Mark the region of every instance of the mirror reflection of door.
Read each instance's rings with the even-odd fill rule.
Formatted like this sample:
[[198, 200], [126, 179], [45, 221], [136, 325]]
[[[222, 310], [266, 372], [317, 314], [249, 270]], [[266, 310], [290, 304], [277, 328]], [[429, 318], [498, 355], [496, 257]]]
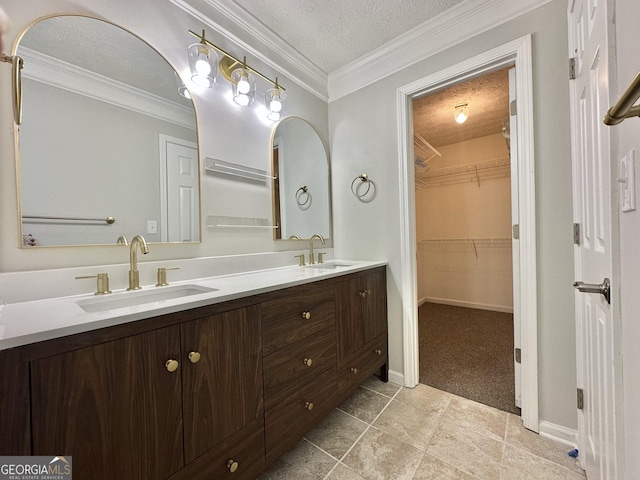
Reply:
[[[273, 211], [274, 217], [274, 225], [280, 227], [282, 224], [280, 198], [280, 186], [279, 175], [274, 173], [273, 188], [273, 197], [274, 207]], [[272, 152], [273, 172], [280, 172], [279, 159], [279, 148], [277, 144], [273, 145]], [[282, 228], [275, 228], [275, 239], [282, 239]]]

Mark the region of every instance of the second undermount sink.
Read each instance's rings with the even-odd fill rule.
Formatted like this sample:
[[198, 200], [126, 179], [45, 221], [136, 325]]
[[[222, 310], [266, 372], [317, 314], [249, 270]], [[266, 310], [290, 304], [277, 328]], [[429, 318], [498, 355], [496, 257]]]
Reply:
[[336, 262], [336, 263], [331, 262], [333, 263], [320, 263], [311, 265], [307, 265], [306, 269], [307, 268], [318, 269], [334, 269], [347, 267], [352, 266], [352, 264]]
[[184, 297], [217, 291], [218, 289], [195, 285], [178, 285], [166, 287], [151, 287], [147, 290], [141, 290], [133, 292], [123, 292], [110, 295], [98, 296], [88, 299], [79, 300], [77, 303], [84, 311], [90, 313], [103, 312], [120, 308], [129, 307], [156, 302], [171, 300]]

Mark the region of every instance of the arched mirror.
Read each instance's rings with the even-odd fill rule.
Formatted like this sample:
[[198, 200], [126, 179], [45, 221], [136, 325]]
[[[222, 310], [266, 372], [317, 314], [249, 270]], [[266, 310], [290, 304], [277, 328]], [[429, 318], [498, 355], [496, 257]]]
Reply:
[[307, 239], [317, 233], [326, 238], [331, 237], [331, 213], [329, 171], [329, 161], [323, 142], [314, 127], [299, 117], [287, 117], [278, 123], [274, 129], [271, 142], [272, 162], [272, 170], [274, 178], [273, 193], [274, 224], [281, 227], [275, 230], [276, 239], [287, 239], [294, 238]]
[[195, 242], [200, 240], [199, 175], [195, 110], [192, 101], [178, 94], [179, 81], [176, 73], [163, 57], [138, 37], [110, 23], [82, 16], [57, 16], [44, 19], [31, 26], [21, 38], [16, 54], [24, 58], [22, 123], [19, 128], [19, 148], [18, 181], [23, 247], [38, 246], [112, 244], [123, 243], [137, 234], [143, 234], [148, 242]]

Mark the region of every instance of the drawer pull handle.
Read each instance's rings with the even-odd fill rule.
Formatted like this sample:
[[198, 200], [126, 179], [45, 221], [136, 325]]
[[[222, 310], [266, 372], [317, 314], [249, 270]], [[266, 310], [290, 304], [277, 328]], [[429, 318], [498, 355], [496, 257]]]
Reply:
[[351, 371], [353, 374], [357, 374], [358, 373], [358, 369], [356, 367], [352, 367], [351, 370]]
[[313, 362], [311, 358], [305, 358], [303, 361], [304, 365], [308, 366], [309, 367], [311, 366]]
[[179, 366], [179, 362], [173, 359], [169, 359], [165, 364], [167, 371], [171, 373], [176, 371], [177, 370]]
[[307, 311], [303, 311], [305, 312], [302, 312], [302, 317], [307, 320], [309, 320], [311, 317], [311, 312]]
[[375, 349], [375, 353], [379, 356], [381, 356], [382, 352], [382, 350], [380, 349]]
[[314, 406], [315, 405], [311, 402], [307, 401], [304, 406], [306, 410], [307, 409], [309, 411], [313, 410]]
[[199, 352], [193, 351], [188, 354], [188, 357], [192, 364], [198, 363], [199, 362], [201, 358], [201, 354]]
[[237, 462], [232, 459], [229, 459], [227, 463], [227, 467], [231, 473], [233, 473], [237, 470], [239, 466], [238, 462]]

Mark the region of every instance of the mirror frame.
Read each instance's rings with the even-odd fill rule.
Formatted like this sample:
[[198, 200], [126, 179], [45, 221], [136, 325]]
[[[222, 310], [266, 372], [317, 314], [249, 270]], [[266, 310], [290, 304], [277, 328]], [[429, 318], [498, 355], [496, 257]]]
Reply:
[[[25, 235], [23, 225], [21, 168], [20, 135], [20, 129], [22, 125], [14, 121], [14, 153], [17, 203], [18, 247], [22, 250], [49, 248], [68, 248], [101, 247], [107, 246], [112, 247], [123, 247], [128, 245], [117, 243], [97, 243], [75, 244], [40, 245], [28, 246], [24, 241]], [[33, 26], [49, 19], [60, 17], [77, 17], [99, 21], [124, 31], [144, 44], [162, 58], [179, 78], [180, 74], [171, 61], [152, 45], [136, 33], [109, 20], [91, 15], [71, 13], [57, 13], [41, 17], [28, 24], [18, 36], [14, 45], [12, 55], [16, 56], [23, 38]], [[198, 240], [179, 242], [181, 241], [150, 241], [146, 243], [160, 245], [188, 245], [201, 244], [203, 235], [202, 204], [202, 160], [200, 134], [198, 122], [199, 117], [196, 104], [192, 96], [191, 100], [194, 116], [195, 143], [197, 148], [198, 201]], [[22, 106], [22, 95], [15, 101], [20, 101], [20, 109]]]
[[[272, 209], [272, 218], [275, 225], [276, 217], [276, 199], [276, 192], [275, 183], [279, 175], [279, 171], [275, 171], [274, 144], [278, 127], [282, 123], [288, 120], [297, 119], [309, 125], [318, 137], [324, 151], [327, 170], [327, 199], [329, 236], [323, 238], [332, 242], [333, 237], [332, 192], [331, 167], [329, 151], [322, 136], [316, 127], [309, 121], [299, 116], [292, 115], [284, 117], [273, 126], [270, 138], [269, 150], [271, 169], [271, 173], [274, 178], [271, 185]], [[274, 230], [273, 239], [276, 241], [293, 241], [303, 240], [307, 241], [310, 239], [302, 238], [277, 238], [278, 231]]]

